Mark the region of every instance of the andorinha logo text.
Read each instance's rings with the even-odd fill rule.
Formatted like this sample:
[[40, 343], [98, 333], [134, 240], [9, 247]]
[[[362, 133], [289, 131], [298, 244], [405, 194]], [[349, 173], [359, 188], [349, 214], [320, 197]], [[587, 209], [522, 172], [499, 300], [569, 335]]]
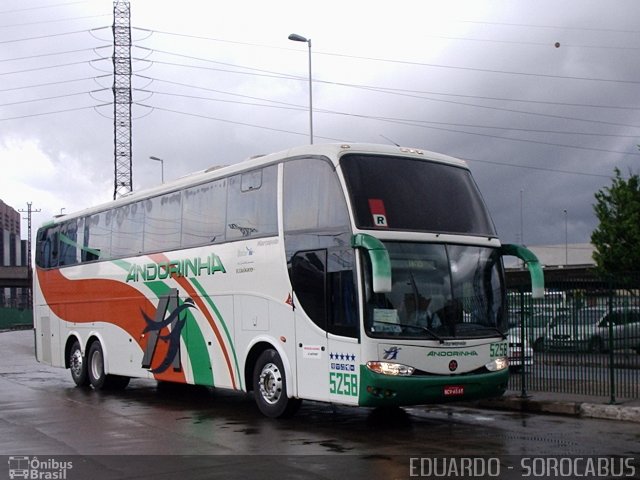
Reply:
[[429, 357], [437, 356], [438, 357], [461, 357], [474, 356], [478, 356], [477, 351], [468, 351], [431, 351], [426, 355]]
[[197, 277], [205, 275], [212, 275], [217, 272], [226, 273], [226, 270], [220, 259], [216, 254], [213, 253], [204, 258], [198, 257], [189, 259], [177, 260], [172, 260], [165, 262], [159, 262], [149, 263], [142, 265], [132, 265], [129, 269], [126, 279], [127, 283], [132, 282], [162, 280], [176, 276], [181, 277]]

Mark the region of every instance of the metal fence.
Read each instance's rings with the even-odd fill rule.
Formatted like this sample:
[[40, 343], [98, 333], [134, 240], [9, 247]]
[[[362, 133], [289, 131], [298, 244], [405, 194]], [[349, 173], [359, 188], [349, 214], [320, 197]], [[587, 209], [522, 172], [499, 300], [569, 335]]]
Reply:
[[522, 391], [524, 396], [530, 391], [554, 392], [602, 397], [612, 403], [618, 400], [640, 398], [640, 274], [626, 275], [623, 280], [605, 280], [594, 278], [573, 278], [547, 283], [544, 300], [533, 300], [524, 287], [510, 289], [508, 293], [512, 374], [509, 389]]

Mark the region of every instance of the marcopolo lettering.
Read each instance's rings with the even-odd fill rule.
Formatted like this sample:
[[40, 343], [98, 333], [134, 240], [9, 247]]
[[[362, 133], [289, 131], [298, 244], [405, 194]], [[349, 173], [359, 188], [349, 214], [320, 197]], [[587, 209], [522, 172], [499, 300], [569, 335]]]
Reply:
[[206, 275], [212, 275], [217, 272], [226, 273], [226, 269], [217, 255], [213, 253], [204, 258], [197, 257], [189, 259], [177, 260], [172, 260], [165, 262], [149, 263], [142, 265], [132, 265], [129, 269], [125, 282], [151, 281], [158, 280], [162, 280], [176, 276], [181, 277], [196, 277]]

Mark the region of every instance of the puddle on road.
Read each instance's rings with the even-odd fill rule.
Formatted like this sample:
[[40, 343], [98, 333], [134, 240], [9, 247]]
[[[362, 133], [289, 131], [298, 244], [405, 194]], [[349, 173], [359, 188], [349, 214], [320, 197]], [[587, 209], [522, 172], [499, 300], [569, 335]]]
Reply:
[[332, 440], [323, 440], [319, 441], [303, 441], [301, 445], [319, 445], [325, 448], [329, 451], [333, 453], [345, 453], [353, 450], [353, 448], [345, 447]]

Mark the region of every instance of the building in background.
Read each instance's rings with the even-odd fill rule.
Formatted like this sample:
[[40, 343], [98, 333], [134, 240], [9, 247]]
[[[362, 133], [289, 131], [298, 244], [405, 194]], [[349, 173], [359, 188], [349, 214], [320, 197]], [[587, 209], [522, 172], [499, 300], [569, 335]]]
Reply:
[[[593, 256], [595, 249], [594, 245], [587, 243], [581, 243], [577, 244], [563, 244], [549, 245], [527, 246], [538, 258], [543, 267], [547, 269], [552, 268], [583, 268], [587, 269], [595, 267], [595, 262]], [[505, 268], [522, 268], [522, 262], [514, 258], [506, 257], [510, 259], [505, 261]]]
[[[27, 265], [27, 240], [21, 240], [20, 230], [21, 220], [20, 213], [0, 200], [0, 266], [20, 266]], [[5, 307], [24, 309], [31, 308], [29, 301], [28, 290], [23, 288], [0, 288], [0, 308]]]

